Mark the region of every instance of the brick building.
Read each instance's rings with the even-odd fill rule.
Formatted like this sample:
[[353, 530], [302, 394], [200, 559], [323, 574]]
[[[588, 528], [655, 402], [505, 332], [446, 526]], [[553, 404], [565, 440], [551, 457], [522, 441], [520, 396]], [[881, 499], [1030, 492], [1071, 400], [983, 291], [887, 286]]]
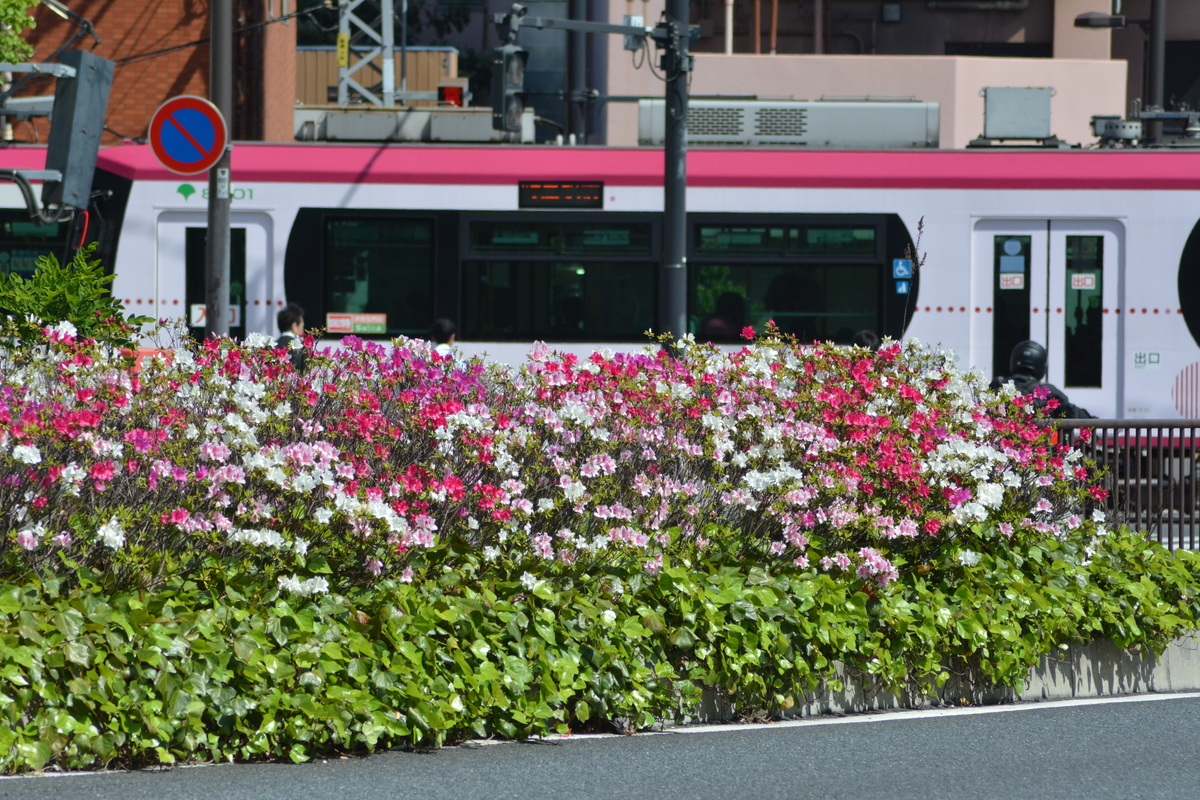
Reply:
[[[83, 35], [70, 47], [88, 50], [115, 62], [115, 76], [109, 100], [103, 145], [144, 137], [155, 109], [170, 97], [187, 94], [209, 97], [211, 0], [160, 0], [156, 2], [130, 2], [126, 0], [65, 0], [64, 5], [91, 24], [95, 35]], [[235, 140], [292, 141], [295, 101], [295, 50], [296, 36], [295, 3], [288, 0], [233, 0], [233, 91], [234, 111], [228, 123]], [[43, 3], [32, 10], [37, 25], [26, 37], [36, 48], [33, 61], [49, 60], [58, 48], [82, 30], [77, 20], [65, 20]], [[46, 142], [50, 125], [44, 118], [34, 123], [13, 123], [13, 140]], [[21, 96], [53, 93], [53, 78], [32, 80]]]

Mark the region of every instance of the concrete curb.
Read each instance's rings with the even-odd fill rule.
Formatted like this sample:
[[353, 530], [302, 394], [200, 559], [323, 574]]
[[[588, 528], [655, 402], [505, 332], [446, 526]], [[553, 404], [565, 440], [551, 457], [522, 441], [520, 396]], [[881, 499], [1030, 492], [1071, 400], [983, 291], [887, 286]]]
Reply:
[[[952, 677], [942, 689], [930, 690], [930, 696], [916, 699], [882, 691], [860, 678], [848, 676], [840, 664], [835, 672], [844, 685], [842, 691], [820, 689], [783, 713], [784, 718], [963, 705], [979, 705], [1135, 694], [1192, 691], [1200, 690], [1200, 633], [1173, 641], [1157, 660], [1142, 653], [1122, 650], [1109, 640], [1099, 640], [1086, 644], [1072, 644], [1058, 654], [1043, 656], [1041, 665], [1031, 670], [1023, 688], [995, 687], [982, 691], [960, 678]], [[697, 714], [697, 722], [727, 722], [735, 718], [735, 709], [721, 693], [706, 689]]]

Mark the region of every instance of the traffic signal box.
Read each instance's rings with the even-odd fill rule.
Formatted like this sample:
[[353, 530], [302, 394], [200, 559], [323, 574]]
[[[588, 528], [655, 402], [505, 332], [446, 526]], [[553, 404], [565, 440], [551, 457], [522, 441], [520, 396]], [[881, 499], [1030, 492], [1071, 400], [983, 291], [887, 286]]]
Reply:
[[61, 78], [57, 79], [45, 169], [61, 171], [63, 180], [43, 183], [42, 205], [61, 205], [88, 209], [95, 166], [106, 116], [107, 104], [115, 67], [114, 63], [87, 51], [71, 50], [61, 55], [60, 62], [76, 68], [75, 78]]
[[527, 51], [513, 44], [506, 44], [497, 49], [493, 63], [492, 88], [493, 129], [510, 132], [520, 132], [526, 97], [524, 89], [525, 66], [529, 56]]

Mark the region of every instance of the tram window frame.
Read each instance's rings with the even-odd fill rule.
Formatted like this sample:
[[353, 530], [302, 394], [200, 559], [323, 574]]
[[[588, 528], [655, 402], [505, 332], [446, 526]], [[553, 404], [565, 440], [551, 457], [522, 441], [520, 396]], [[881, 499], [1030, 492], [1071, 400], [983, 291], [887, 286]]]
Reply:
[[[1011, 371], [1010, 360], [1011, 351], [1017, 343], [1030, 339], [1032, 334], [1030, 310], [1032, 306], [1033, 233], [993, 233], [992, 238], [993, 265], [992, 269], [993, 305], [992, 322], [993, 352], [992, 375], [997, 376], [1008, 375]], [[1002, 287], [1003, 275], [1014, 276], [1018, 274], [1022, 275], [1022, 285], [1018, 288]], [[1015, 248], [1005, 247], [1010, 242], [1015, 243]], [[1021, 260], [1019, 274], [1017, 259]]]
[[[1096, 234], [1069, 234], [1064, 237], [1064, 312], [1063, 319], [1064, 351], [1064, 388], [1098, 388], [1102, 387], [1103, 361], [1103, 338], [1104, 236]], [[1089, 287], [1075, 286], [1076, 278], [1088, 278]]]
[[[911, 236], [896, 214], [749, 214], [739, 215], [705, 213], [690, 215], [688, 289], [689, 329], [701, 338], [719, 343], [741, 343], [741, 329], [748, 324], [761, 334], [768, 319], [773, 319], [783, 331], [805, 338], [812, 326], [817, 337], [847, 344], [860, 329], [868, 328], [878, 334], [901, 335], [912, 309], [909, 295], [897, 295], [896, 301], [889, 300], [890, 276], [887, 263], [913, 247]], [[875, 271], [868, 282], [860, 276], [847, 278], [838, 285], [871, 286], [872, 296], [867, 303], [873, 311], [810, 309], [809, 313], [796, 312], [790, 321], [760, 300], [775, 290], [750, 287], [763, 281], [726, 276], [727, 287], [712, 289], [706, 301], [701, 296], [705, 270], [722, 267], [744, 272], [776, 268], [777, 274], [769, 280], [813, 281], [815, 270], [836, 270], [844, 274], [847, 268], [862, 267]], [[822, 228], [872, 230], [872, 248], [841, 254], [834, 252], [816, 253], [800, 245], [798, 231]], [[778, 229], [774, 247], [719, 250], [703, 247], [704, 232], [720, 228], [732, 230]], [[846, 319], [847, 323], [832, 330], [834, 318]], [[829, 283], [818, 278], [814, 283], [823, 287]], [[755, 309], [754, 298], [764, 307]]]
[[[59, 222], [44, 226], [31, 220], [28, 211], [15, 209], [0, 209], [0, 275], [12, 272], [26, 279], [30, 278], [36, 270], [38, 261], [46, 255], [51, 255], [62, 263], [72, 225], [68, 222]], [[11, 231], [15, 224], [34, 231], [53, 226], [56, 234], [50, 236], [34, 238]], [[19, 253], [24, 266], [13, 268], [15, 253]]]
[[[242, 225], [232, 225], [229, 229], [229, 259], [228, 292], [230, 308], [236, 309], [229, 322], [230, 333], [241, 335], [245, 328], [246, 292], [247, 228]], [[207, 301], [207, 289], [206, 285], [208, 228], [190, 224], [185, 229], [185, 308], [190, 309], [196, 305], [204, 305]], [[205, 324], [189, 325], [189, 332], [203, 339]]]
[[[432, 320], [437, 288], [439, 231], [438, 217], [427, 214], [411, 214], [386, 210], [357, 210], [350, 212], [327, 211], [320, 215], [321, 284], [319, 291], [320, 302], [313, 319], [305, 321], [315, 327], [325, 327], [329, 314], [386, 314], [384, 331], [364, 329], [354, 335], [387, 338], [402, 336], [421, 338], [427, 336], [428, 326]], [[365, 223], [377, 228], [394, 230], [400, 226], [421, 226], [427, 229], [425, 268], [412, 268], [410, 263], [403, 263], [403, 270], [425, 274], [415, 294], [407, 289], [418, 282], [413, 276], [400, 273], [393, 283], [403, 285], [405, 291], [399, 294], [371, 290], [365, 307], [359, 311], [336, 306], [333, 301], [335, 276], [332, 269], [333, 225], [346, 222]]]
[[[620, 343], [645, 341], [644, 331], [654, 327], [658, 298], [658, 275], [661, 229], [659, 216], [641, 213], [582, 213], [578, 211], [554, 211], [535, 214], [526, 211], [464, 214], [460, 220], [459, 303], [459, 336], [465, 340], [516, 341], [602, 341]], [[514, 240], [512, 248], [480, 245], [479, 230], [501, 224], [554, 234], [552, 246], [546, 246], [542, 237], [523, 243]], [[499, 304], [480, 295], [481, 277], [489, 268], [509, 270], [509, 299]], [[630, 229], [629, 246], [618, 245], [588, 249], [571, 243], [588, 232], [612, 232]], [[613, 291], [625, 298], [642, 299], [641, 312], [630, 317], [625, 331], [613, 323], [617, 316], [605, 312], [616, 305], [611, 300]], [[495, 308], [515, 310], [504, 325], [496, 321]], [[630, 287], [630, 279], [640, 277], [636, 287]], [[554, 279], [556, 271], [566, 277]]]

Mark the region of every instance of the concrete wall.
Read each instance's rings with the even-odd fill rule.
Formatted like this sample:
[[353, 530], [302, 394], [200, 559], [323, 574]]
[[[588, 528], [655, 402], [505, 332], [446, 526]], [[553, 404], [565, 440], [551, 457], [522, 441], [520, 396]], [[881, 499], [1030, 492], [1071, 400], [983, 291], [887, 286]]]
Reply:
[[[904, 697], [882, 691], [860, 676], [851, 676], [839, 668], [837, 672], [844, 685], [841, 691], [819, 689], [807, 697], [796, 698], [795, 706], [783, 713], [787, 718], [936, 706], [981, 705], [1011, 702], [1028, 702], [1147, 693], [1194, 691], [1200, 689], [1200, 644], [1194, 636], [1172, 642], [1160, 657], [1121, 650], [1108, 640], [1074, 645], [1056, 655], [1043, 657], [1040, 664], [1030, 672], [1024, 685], [1014, 688], [979, 688], [954, 675], [941, 690], [929, 690], [933, 700]], [[704, 722], [733, 720], [735, 710], [724, 696], [707, 690], [694, 720]]]

